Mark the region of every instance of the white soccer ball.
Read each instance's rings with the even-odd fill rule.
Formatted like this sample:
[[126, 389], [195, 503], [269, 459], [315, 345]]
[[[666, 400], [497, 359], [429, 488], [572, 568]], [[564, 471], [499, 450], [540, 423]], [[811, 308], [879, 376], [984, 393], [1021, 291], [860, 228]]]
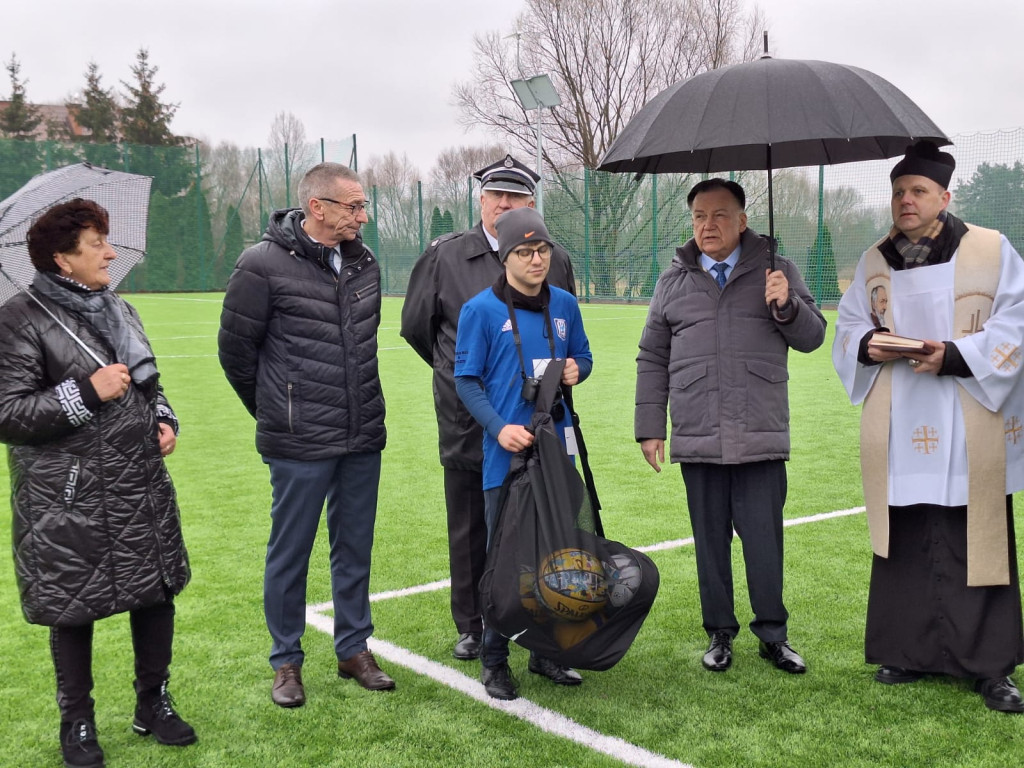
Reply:
[[607, 588], [607, 599], [610, 606], [617, 608], [624, 606], [632, 599], [641, 582], [641, 570], [634, 558], [624, 554], [617, 554], [612, 556], [610, 563], [604, 562]]

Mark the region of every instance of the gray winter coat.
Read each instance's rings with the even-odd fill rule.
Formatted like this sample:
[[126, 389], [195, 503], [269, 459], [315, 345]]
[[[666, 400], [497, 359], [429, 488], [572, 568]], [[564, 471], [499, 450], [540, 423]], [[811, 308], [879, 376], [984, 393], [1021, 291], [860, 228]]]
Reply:
[[[82, 402], [78, 385], [99, 367], [52, 318], [26, 296], [19, 293], [0, 310], [0, 441], [8, 444], [13, 514], [12, 533], [15, 570], [25, 618], [31, 623], [53, 626], [76, 626], [117, 613], [161, 603], [182, 590], [190, 575], [175, 492], [158, 445], [158, 420], [177, 424], [157, 382], [131, 386], [123, 397], [97, 405], [93, 412]], [[46, 299], [40, 298], [60, 320], [102, 358], [114, 362], [114, 353], [83, 317]], [[143, 329], [133, 308], [122, 302], [123, 313], [144, 340]]]
[[330, 265], [331, 250], [314, 243], [300, 231], [303, 215], [300, 209], [275, 211], [262, 241], [241, 254], [230, 277], [224, 301], [218, 343], [220, 361], [226, 377], [249, 412], [256, 418], [256, 448], [263, 457], [316, 461], [350, 453], [381, 452], [386, 445], [385, 406], [378, 370], [377, 337], [381, 307], [380, 267], [375, 257], [359, 238], [342, 243], [342, 272], [337, 276]]
[[[464, 303], [493, 284], [504, 271], [504, 266], [491, 248], [481, 222], [471, 229], [435, 239], [419, 258], [413, 267], [402, 312], [401, 334], [423, 360], [432, 366], [434, 403], [438, 424], [440, 459], [443, 466], [450, 469], [482, 471], [482, 429], [466, 409], [455, 390], [454, 371], [455, 344], [459, 314]], [[548, 283], [575, 294], [575, 281], [569, 255], [557, 244], [552, 253]]]
[[791, 307], [785, 323], [773, 319], [764, 298], [769, 241], [748, 228], [741, 236], [741, 257], [721, 291], [712, 275], [701, 269], [699, 249], [693, 239], [677, 250], [670, 266], [660, 275], [651, 302], [637, 360], [635, 439], [665, 439], [667, 404], [672, 422], [670, 457], [672, 462], [731, 464], [790, 458], [787, 354], [789, 348], [808, 353], [822, 345], [827, 324], [793, 263], [776, 256], [776, 268], [784, 272], [789, 283]]

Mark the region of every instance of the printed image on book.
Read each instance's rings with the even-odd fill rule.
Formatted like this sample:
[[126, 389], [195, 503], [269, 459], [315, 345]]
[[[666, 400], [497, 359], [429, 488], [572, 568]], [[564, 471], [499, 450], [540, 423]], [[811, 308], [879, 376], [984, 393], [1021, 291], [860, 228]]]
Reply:
[[877, 349], [898, 352], [918, 352], [924, 354], [931, 354], [934, 350], [932, 345], [920, 339], [901, 336], [885, 332], [876, 332], [869, 341], [868, 345]]

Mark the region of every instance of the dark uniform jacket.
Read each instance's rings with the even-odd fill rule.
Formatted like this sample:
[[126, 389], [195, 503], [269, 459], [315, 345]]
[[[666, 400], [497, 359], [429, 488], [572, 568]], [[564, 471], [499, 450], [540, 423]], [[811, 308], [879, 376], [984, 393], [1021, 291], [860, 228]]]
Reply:
[[227, 285], [218, 340], [220, 362], [227, 378], [249, 412], [256, 418], [256, 448], [263, 457], [313, 461], [351, 453], [382, 451], [386, 443], [385, 405], [378, 373], [377, 338], [381, 306], [380, 271], [376, 258], [359, 238], [341, 243], [342, 261], [340, 276], [331, 267], [332, 250], [311, 241], [301, 230], [302, 210], [275, 211], [262, 241], [241, 254]]
[[[482, 429], [462, 403], [455, 390], [454, 359], [457, 324], [461, 308], [466, 301], [492, 285], [505, 270], [487, 239], [481, 222], [470, 230], [443, 236], [433, 241], [416, 262], [412, 271], [402, 312], [401, 334], [412, 347], [433, 369], [433, 394], [438, 425], [440, 460], [443, 466], [450, 469], [482, 471]], [[575, 281], [569, 255], [557, 244], [553, 250], [548, 278], [549, 283], [575, 294]]]
[[787, 359], [789, 347], [807, 353], [822, 345], [827, 324], [793, 262], [776, 256], [776, 269], [783, 270], [789, 284], [791, 306], [784, 322], [775, 321], [765, 300], [765, 270], [768, 266], [768, 239], [748, 228], [741, 236], [739, 260], [721, 291], [712, 275], [701, 267], [700, 250], [692, 238], [678, 250], [669, 267], [660, 275], [653, 294], [637, 360], [635, 439], [665, 439], [667, 404], [670, 408], [672, 424], [671, 457], [672, 462], [732, 464], [788, 458], [790, 450]]
[[[15, 568], [24, 615], [29, 622], [51, 626], [77, 626], [117, 613], [162, 603], [185, 587], [190, 575], [175, 492], [158, 445], [158, 420], [177, 423], [155, 378], [143, 385], [132, 384], [124, 396], [90, 409], [83, 401], [76, 383], [92, 375], [98, 366], [55, 321], [23, 293], [8, 301], [0, 314], [0, 440], [8, 444], [13, 513], [12, 534]], [[40, 296], [57, 318], [103, 359], [114, 361], [115, 353], [82, 316]], [[123, 315], [144, 340], [141, 323], [133, 308], [122, 302]]]

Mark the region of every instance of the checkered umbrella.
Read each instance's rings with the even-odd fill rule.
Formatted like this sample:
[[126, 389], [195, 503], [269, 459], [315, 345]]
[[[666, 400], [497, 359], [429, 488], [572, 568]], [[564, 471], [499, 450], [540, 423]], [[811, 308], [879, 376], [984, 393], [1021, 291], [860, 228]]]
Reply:
[[26, 237], [29, 228], [40, 215], [54, 205], [79, 197], [97, 202], [109, 212], [110, 221], [108, 240], [119, 256], [109, 266], [110, 288], [114, 288], [143, 257], [145, 252], [151, 177], [100, 168], [85, 162], [60, 168], [34, 177], [19, 190], [0, 203], [0, 263], [4, 280], [0, 278], [0, 306], [32, 282], [36, 271], [29, 258]]

